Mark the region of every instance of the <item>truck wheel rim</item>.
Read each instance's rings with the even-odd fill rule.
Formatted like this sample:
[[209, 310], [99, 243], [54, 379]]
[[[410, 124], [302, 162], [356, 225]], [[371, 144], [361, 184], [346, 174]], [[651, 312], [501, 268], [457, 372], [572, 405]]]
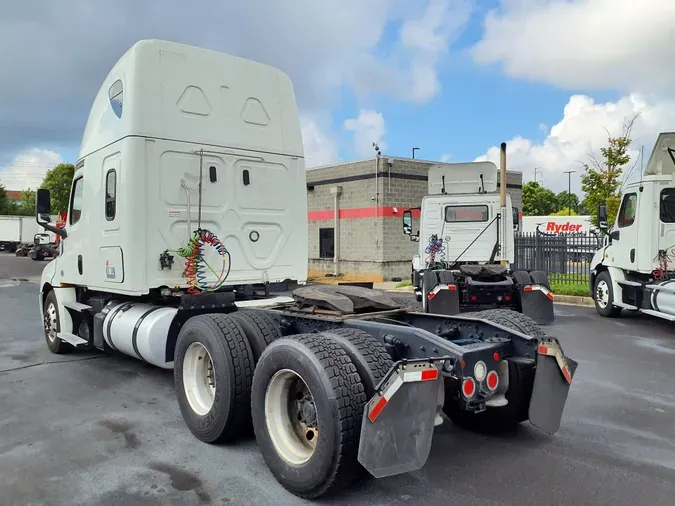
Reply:
[[596, 300], [599, 306], [603, 308], [607, 307], [609, 300], [609, 287], [605, 280], [601, 280], [598, 284], [596, 288]]
[[277, 372], [271, 379], [266, 392], [265, 403], [266, 426], [271, 440], [279, 456], [288, 463], [294, 465], [300, 465], [306, 463], [314, 453], [319, 435], [318, 430], [318, 417], [314, 400], [312, 395], [304, 380], [292, 370], [284, 369]]
[[202, 344], [195, 342], [190, 345], [185, 353], [183, 364], [183, 381], [185, 394], [190, 406], [195, 413], [200, 416], [204, 416], [210, 411], [215, 399], [216, 385], [216, 378], [214, 372], [213, 362], [210, 353]]
[[54, 304], [50, 303], [47, 308], [45, 312], [44, 321], [44, 326], [48, 341], [52, 343], [56, 340], [57, 330], [57, 323], [56, 308]]

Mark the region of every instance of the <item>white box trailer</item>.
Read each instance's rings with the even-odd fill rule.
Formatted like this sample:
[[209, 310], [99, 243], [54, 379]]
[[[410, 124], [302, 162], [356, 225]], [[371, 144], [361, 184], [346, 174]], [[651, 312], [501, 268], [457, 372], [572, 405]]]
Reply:
[[[49, 243], [53, 243], [55, 239], [55, 235], [51, 232], [47, 232], [40, 227], [33, 216], [28, 217], [24, 216], [8, 216], [0, 216], [0, 251], [15, 252], [22, 244], [32, 244], [36, 234], [42, 234], [47, 233], [49, 236]], [[54, 223], [58, 217], [52, 215], [51, 219]]]

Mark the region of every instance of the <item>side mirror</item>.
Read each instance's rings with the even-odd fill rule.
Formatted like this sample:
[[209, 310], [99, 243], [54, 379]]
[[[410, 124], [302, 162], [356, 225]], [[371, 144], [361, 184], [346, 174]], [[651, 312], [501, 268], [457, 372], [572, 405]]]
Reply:
[[513, 227], [514, 231], [518, 231], [519, 229], [519, 210], [517, 207], [513, 207]]
[[412, 235], [412, 214], [410, 210], [405, 210], [403, 214], [403, 233], [407, 235]]
[[36, 193], [36, 216], [40, 216], [45, 215], [49, 216], [51, 213], [50, 195], [50, 191], [45, 189], [38, 189]]
[[608, 228], [607, 217], [607, 209], [606, 204], [599, 204], [597, 212], [597, 219], [599, 228], [604, 229]]
[[48, 244], [50, 240], [50, 238], [48, 234], [35, 234], [34, 237], [34, 245], [38, 246], [36, 245]]
[[55, 227], [49, 224], [51, 221], [50, 217], [51, 211], [51, 202], [50, 191], [45, 189], [38, 189], [36, 193], [36, 222], [45, 229], [54, 233], [63, 238], [67, 238], [67, 233], [65, 229]]

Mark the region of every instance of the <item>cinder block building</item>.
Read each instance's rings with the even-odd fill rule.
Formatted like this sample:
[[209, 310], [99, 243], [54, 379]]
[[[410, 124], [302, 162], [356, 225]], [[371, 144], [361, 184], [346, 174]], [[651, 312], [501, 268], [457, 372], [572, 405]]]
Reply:
[[[309, 274], [310, 278], [339, 273], [347, 279], [377, 282], [410, 278], [411, 260], [418, 247], [402, 230], [402, 215], [404, 210], [421, 206], [422, 199], [427, 193], [427, 177], [429, 168], [439, 162], [382, 156], [379, 161], [375, 158], [314, 168], [307, 171], [308, 210]], [[522, 208], [522, 173], [507, 171], [507, 190], [515, 207]]]

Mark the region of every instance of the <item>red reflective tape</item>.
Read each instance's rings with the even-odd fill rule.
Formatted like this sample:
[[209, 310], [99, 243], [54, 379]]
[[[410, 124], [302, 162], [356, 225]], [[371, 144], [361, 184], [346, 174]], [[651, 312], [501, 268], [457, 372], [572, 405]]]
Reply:
[[[402, 218], [404, 211], [409, 208], [394, 206], [380, 206], [378, 207], [347, 208], [339, 209], [339, 219], [357, 219], [383, 217], [393, 217]], [[308, 221], [325, 221], [334, 219], [334, 210], [320, 210], [308, 212]], [[420, 218], [420, 209], [414, 209], [411, 214], [415, 218]]]
[[448, 289], [451, 291], [456, 291], [457, 289], [456, 285], [448, 285]]
[[546, 294], [549, 299], [553, 301], [554, 299], [554, 294], [551, 292], [547, 292]]
[[428, 295], [428, 300], [432, 300], [435, 296], [437, 292], [430, 292]]
[[438, 375], [438, 371], [435, 367], [434, 369], [431, 369], [422, 371], [421, 378], [422, 381], [433, 380], [437, 379]]
[[372, 422], [376, 421], [375, 420], [387, 403], [387, 400], [383, 397], [380, 398], [380, 399], [370, 412], [368, 416], [369, 420]]
[[533, 287], [528, 285], [523, 288], [524, 291], [533, 291], [534, 289]]
[[571, 374], [568, 367], [566, 366], [562, 368], [562, 372], [565, 377], [565, 378], [570, 385], [572, 381], [572, 379]]
[[548, 349], [546, 346], [540, 345], [538, 348], [538, 352], [539, 354], [548, 355]]

